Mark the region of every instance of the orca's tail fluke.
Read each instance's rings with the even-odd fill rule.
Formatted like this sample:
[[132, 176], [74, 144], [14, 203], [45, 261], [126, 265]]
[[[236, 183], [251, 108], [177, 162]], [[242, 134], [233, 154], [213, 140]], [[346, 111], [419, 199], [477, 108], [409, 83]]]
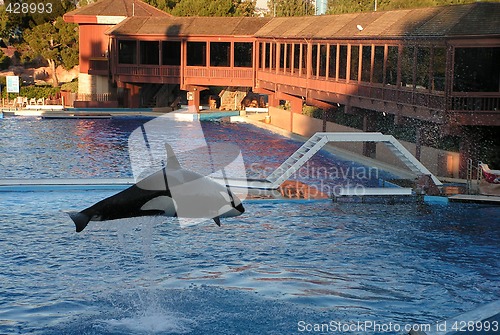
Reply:
[[83, 231], [89, 222], [91, 218], [87, 215], [84, 214], [80, 212], [70, 212], [69, 215], [75, 224], [76, 228], [76, 232], [80, 232]]

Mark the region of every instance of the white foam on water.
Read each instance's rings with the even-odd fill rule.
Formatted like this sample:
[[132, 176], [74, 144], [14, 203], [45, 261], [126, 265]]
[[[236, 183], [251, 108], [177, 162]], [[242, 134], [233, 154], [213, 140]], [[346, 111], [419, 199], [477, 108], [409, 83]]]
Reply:
[[162, 333], [168, 333], [183, 334], [191, 332], [196, 323], [195, 321], [172, 312], [157, 312], [147, 313], [140, 315], [118, 319], [103, 320], [102, 322], [110, 328], [117, 330], [124, 331], [127, 333], [145, 333], [149, 334]]

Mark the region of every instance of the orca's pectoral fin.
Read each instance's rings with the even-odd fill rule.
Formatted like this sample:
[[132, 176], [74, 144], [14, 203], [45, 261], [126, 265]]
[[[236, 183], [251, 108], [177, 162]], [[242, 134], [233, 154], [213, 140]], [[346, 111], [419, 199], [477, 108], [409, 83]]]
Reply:
[[217, 216], [218, 217], [214, 217], [213, 219], [216, 224], [220, 227], [221, 226], [221, 222], [219, 217]]
[[69, 212], [68, 214], [75, 224], [76, 228], [76, 232], [80, 232], [83, 231], [89, 222], [91, 218], [87, 215], [84, 214], [80, 212]]

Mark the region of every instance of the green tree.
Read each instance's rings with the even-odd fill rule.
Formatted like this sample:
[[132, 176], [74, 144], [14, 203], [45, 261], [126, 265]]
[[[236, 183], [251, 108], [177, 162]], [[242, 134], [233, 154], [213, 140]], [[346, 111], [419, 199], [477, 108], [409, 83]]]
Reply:
[[11, 62], [10, 58], [4, 54], [4, 52], [0, 50], [0, 70], [4, 70], [8, 68], [10, 66]]
[[252, 16], [255, 9], [256, 0], [214, 0], [209, 2], [208, 7], [206, 0], [181, 0], [170, 13], [176, 16]]
[[171, 12], [173, 9], [181, 0], [143, 0], [147, 3], [159, 9], [167, 12]]
[[[375, 6], [375, 0], [328, 0], [326, 14], [344, 14], [349, 13], [362, 12], [373, 11]], [[380, 4], [381, 0], [378, 0], [377, 7], [380, 8]], [[405, 1], [409, 2], [408, 0]]]
[[34, 57], [41, 56], [47, 61], [52, 71], [53, 86], [58, 86], [58, 81], [56, 73], [57, 66], [62, 65], [68, 69], [78, 64], [78, 30], [77, 25], [64, 22], [61, 16], [54, 23], [44, 23], [26, 31], [24, 37]]
[[375, 11], [375, 2], [377, 2], [377, 10], [390, 10], [405, 9], [437, 6], [442, 5], [465, 4], [474, 2], [477, 0], [328, 0], [327, 9], [327, 14], [339, 14], [360, 12]]
[[[16, 25], [22, 30], [55, 20], [58, 17], [75, 8], [75, 3], [70, 0], [45, 1], [33, 0], [11, 0], [9, 1], [5, 1], [4, 10], [6, 11], [8, 20], [12, 23]], [[20, 3], [23, 7], [17, 7]], [[19, 10], [16, 13], [15, 9]]]
[[22, 23], [22, 16], [12, 17], [6, 10], [6, 6], [2, 5], [0, 8], [0, 37], [4, 39], [9, 42], [20, 41], [22, 37], [22, 29], [21, 31]]
[[315, 15], [315, 6], [313, 0], [268, 0], [268, 7], [272, 16], [280, 17], [287, 16], [285, 17], [294, 16], [300, 16]]
[[235, 16], [248, 16], [246, 17], [254, 16], [256, 7], [256, 0], [246, 0], [244, 1], [238, 1], [236, 7]]

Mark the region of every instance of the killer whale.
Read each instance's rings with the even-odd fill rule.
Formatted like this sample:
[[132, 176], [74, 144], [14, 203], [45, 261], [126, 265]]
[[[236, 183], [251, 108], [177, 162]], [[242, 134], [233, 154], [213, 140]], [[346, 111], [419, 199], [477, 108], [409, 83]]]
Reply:
[[135, 184], [116, 194], [100, 201], [89, 207], [79, 212], [72, 212], [68, 213], [75, 224], [77, 233], [83, 231], [90, 221], [102, 221], [145, 216], [162, 216], [190, 218], [213, 219], [216, 224], [220, 226], [220, 218], [241, 215], [245, 210], [240, 200], [231, 191], [228, 187], [218, 183], [206, 176], [182, 168], [170, 145], [165, 144], [167, 159], [165, 167], [140, 180]]

